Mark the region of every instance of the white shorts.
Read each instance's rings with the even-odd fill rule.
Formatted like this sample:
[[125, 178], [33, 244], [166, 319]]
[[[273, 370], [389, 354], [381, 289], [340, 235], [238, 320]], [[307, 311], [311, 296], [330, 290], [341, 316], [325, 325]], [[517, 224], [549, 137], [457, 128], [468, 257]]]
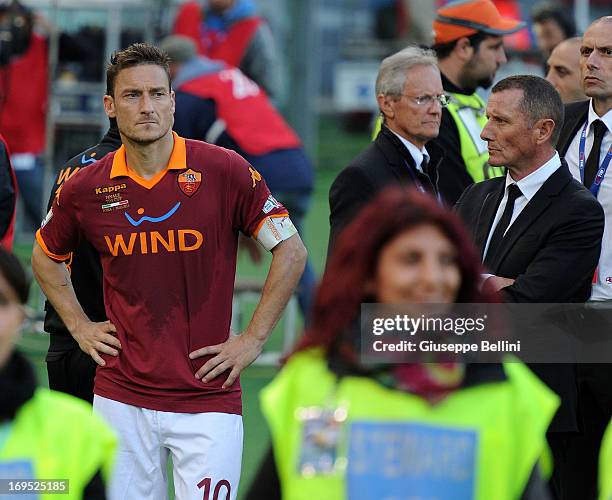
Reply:
[[167, 473], [168, 456], [172, 455], [175, 496], [177, 500], [235, 500], [240, 479], [243, 439], [243, 424], [241, 415], [222, 413], [175, 413], [145, 409], [94, 395], [94, 408], [119, 435], [119, 443], [113, 476], [110, 481], [109, 500], [159, 500], [168, 498]]

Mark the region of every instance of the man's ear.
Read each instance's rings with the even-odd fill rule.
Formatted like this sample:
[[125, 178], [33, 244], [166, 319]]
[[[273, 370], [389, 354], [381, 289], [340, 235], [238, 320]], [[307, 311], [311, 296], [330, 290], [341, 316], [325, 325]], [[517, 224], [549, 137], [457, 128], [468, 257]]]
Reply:
[[536, 143], [539, 145], [550, 141], [552, 135], [556, 126], [555, 122], [551, 119], [542, 119], [537, 121], [534, 128], [536, 129]]
[[464, 62], [467, 62], [471, 60], [474, 54], [474, 47], [470, 41], [467, 37], [462, 37], [457, 41], [455, 46], [453, 50], [453, 54], [460, 60]]
[[104, 110], [106, 114], [109, 118], [116, 118], [116, 115], [114, 103], [114, 99], [112, 96], [108, 95], [104, 95], [103, 100]]
[[377, 99], [378, 105], [381, 112], [386, 119], [393, 119], [395, 115], [395, 112], [393, 104], [394, 100], [391, 96], [381, 94], [377, 94]]

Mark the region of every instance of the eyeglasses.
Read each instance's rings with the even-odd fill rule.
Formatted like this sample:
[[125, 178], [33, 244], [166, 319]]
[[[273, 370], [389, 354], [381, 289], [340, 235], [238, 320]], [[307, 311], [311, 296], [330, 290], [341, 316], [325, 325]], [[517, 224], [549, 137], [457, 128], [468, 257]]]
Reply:
[[451, 99], [450, 95], [443, 94], [437, 95], [424, 95], [415, 97], [405, 94], [400, 94], [400, 95], [408, 98], [418, 106], [426, 107], [430, 105], [435, 101], [439, 103], [441, 107], [447, 107], [450, 103]]

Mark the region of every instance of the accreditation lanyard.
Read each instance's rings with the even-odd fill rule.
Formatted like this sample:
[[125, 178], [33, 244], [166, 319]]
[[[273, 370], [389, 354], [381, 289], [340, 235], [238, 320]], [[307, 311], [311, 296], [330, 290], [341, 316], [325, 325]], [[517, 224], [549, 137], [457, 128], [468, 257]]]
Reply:
[[[416, 188], [419, 192], [427, 194], [428, 192], [421, 181], [419, 180], [417, 175], [407, 160], [403, 160], [407, 168]], [[443, 200], [439, 192], [434, 193], [436, 194], [432, 193], [432, 194], [440, 205], [444, 205]]]
[[[600, 187], [612, 158], [612, 145], [611, 145], [602, 163], [599, 167], [597, 173], [593, 182], [589, 189], [594, 196], [597, 197]], [[587, 121], [584, 126], [581, 133], [579, 145], [579, 169], [582, 183], [584, 184], [585, 156], [585, 147], [588, 123]]]
[[416, 173], [413, 169], [413, 168], [405, 158], [404, 161], [405, 165], [408, 170], [409, 174], [411, 177], [417, 190], [423, 193], [427, 192], [421, 181], [419, 179]]

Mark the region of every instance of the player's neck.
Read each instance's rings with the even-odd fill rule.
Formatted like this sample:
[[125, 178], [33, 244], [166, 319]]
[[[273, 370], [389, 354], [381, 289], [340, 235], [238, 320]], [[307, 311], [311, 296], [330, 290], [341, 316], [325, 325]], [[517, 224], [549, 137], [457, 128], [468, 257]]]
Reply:
[[139, 176], [147, 180], [152, 178], [167, 167], [174, 145], [174, 138], [170, 129], [167, 134], [157, 141], [144, 145], [133, 141], [122, 135], [122, 141], [125, 147], [126, 153], [126, 161], [129, 168]]
[[606, 113], [612, 109], [612, 94], [611, 96], [600, 98], [593, 98], [593, 108], [599, 117], [603, 117]]

